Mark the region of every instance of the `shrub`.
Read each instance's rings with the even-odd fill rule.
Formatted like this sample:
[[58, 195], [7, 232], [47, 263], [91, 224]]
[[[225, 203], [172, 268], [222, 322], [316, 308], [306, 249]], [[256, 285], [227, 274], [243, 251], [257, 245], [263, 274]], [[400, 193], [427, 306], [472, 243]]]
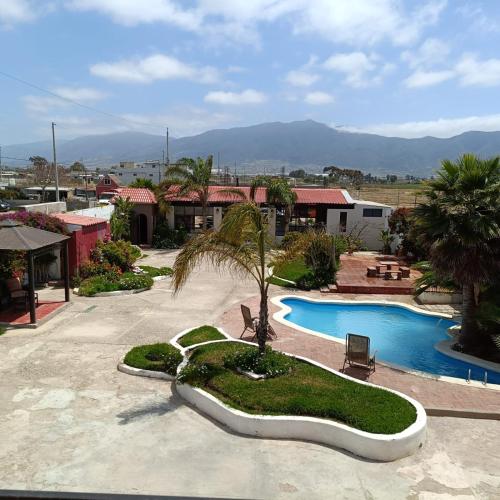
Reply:
[[289, 357], [279, 352], [273, 350], [268, 345], [263, 356], [256, 347], [244, 347], [228, 354], [224, 357], [223, 362], [224, 367], [234, 370], [238, 368], [245, 371], [249, 371], [258, 374], [264, 375], [270, 378], [279, 376], [291, 372], [293, 365], [293, 360]]
[[152, 245], [154, 248], [165, 249], [176, 249], [182, 246], [187, 240], [188, 234], [186, 229], [171, 229], [166, 221], [161, 221], [155, 227], [152, 240]]
[[80, 265], [79, 270], [79, 276], [82, 280], [90, 277], [102, 275], [106, 275], [114, 281], [118, 280], [122, 273], [121, 269], [117, 266], [113, 265], [108, 262], [103, 262], [87, 261]]
[[8, 219], [17, 221], [21, 224], [32, 227], [48, 231], [65, 235], [69, 234], [63, 221], [53, 216], [38, 212], [18, 211], [14, 213], [0, 214], [0, 221]]
[[120, 290], [135, 290], [145, 288], [152, 288], [154, 281], [152, 277], [146, 274], [139, 274], [127, 273], [121, 276], [118, 281], [118, 285]]
[[180, 372], [177, 376], [177, 381], [181, 384], [187, 383], [193, 385], [205, 385], [208, 381], [213, 375], [213, 369], [210, 365], [206, 364], [187, 364]]
[[138, 346], [130, 350], [126, 355], [124, 361], [128, 365], [137, 368], [152, 371], [163, 371], [171, 375], [175, 375], [179, 364], [181, 363], [183, 358], [179, 350], [167, 343], [157, 343], [157, 344]]
[[117, 291], [119, 288], [117, 282], [111, 280], [105, 275], [101, 275], [88, 278], [82, 281], [79, 288], [79, 295], [88, 296], [93, 296], [98, 293]]
[[282, 239], [280, 246], [282, 249], [286, 249], [291, 248], [294, 243], [299, 239], [301, 238], [301, 233], [294, 231], [292, 231], [285, 234]]
[[296, 281], [296, 285], [299, 289], [308, 291], [312, 289], [318, 288], [328, 283], [330, 281], [325, 279], [317, 278], [313, 271], [302, 276]]
[[130, 270], [137, 259], [141, 256], [141, 252], [139, 248], [127, 241], [122, 240], [105, 242], [98, 240], [97, 244], [91, 255], [91, 259], [95, 262], [107, 262], [112, 265], [118, 266], [123, 272]]

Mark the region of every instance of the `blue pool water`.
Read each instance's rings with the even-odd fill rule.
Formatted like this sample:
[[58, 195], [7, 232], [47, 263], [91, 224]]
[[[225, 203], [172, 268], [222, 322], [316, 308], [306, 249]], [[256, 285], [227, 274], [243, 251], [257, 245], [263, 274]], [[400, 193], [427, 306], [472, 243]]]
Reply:
[[[469, 369], [471, 369], [471, 379], [483, 380], [485, 369], [441, 354], [433, 346], [440, 341], [449, 339], [446, 329], [455, 324], [451, 320], [420, 314], [399, 306], [391, 305], [316, 303], [296, 298], [286, 298], [281, 302], [291, 308], [291, 312], [286, 315], [285, 319], [302, 327], [345, 340], [346, 332], [370, 336], [372, 352], [377, 350], [377, 359], [403, 367], [438, 375], [442, 375], [466, 379]], [[500, 384], [500, 373], [488, 370], [488, 383]]]

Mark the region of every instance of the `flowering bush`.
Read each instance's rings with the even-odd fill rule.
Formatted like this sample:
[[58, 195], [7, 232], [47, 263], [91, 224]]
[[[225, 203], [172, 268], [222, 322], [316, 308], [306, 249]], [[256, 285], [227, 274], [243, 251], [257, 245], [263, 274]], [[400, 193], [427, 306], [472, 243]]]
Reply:
[[212, 370], [209, 364], [202, 363], [204, 364], [189, 363], [183, 368], [177, 376], [177, 381], [181, 384], [187, 383], [193, 385], [203, 385], [211, 378], [212, 374]]
[[256, 374], [260, 374], [270, 378], [279, 376], [291, 372], [293, 365], [293, 360], [289, 357], [279, 352], [273, 350], [267, 345], [264, 355], [260, 354], [258, 349], [253, 347], [245, 347], [230, 353], [225, 357], [223, 362], [225, 368], [234, 369], [239, 369], [252, 372]]
[[117, 266], [124, 272], [131, 270], [136, 260], [140, 257], [141, 253], [140, 249], [129, 242], [123, 240], [103, 242], [98, 240], [97, 244], [91, 255], [91, 261], [103, 263], [106, 262], [112, 265]]
[[17, 211], [19, 212], [4, 214], [0, 214], [0, 221], [5, 220], [14, 220], [24, 225], [60, 234], [69, 235], [64, 222], [53, 216], [42, 213], [23, 211]]
[[106, 275], [114, 281], [118, 280], [122, 273], [121, 269], [117, 266], [113, 265], [108, 262], [103, 262], [87, 261], [80, 265], [79, 270], [79, 274], [80, 278], [85, 279], [93, 276]]
[[149, 275], [141, 274], [136, 275], [128, 273], [120, 278], [118, 282], [120, 290], [135, 290], [145, 288], [152, 288], [154, 281]]

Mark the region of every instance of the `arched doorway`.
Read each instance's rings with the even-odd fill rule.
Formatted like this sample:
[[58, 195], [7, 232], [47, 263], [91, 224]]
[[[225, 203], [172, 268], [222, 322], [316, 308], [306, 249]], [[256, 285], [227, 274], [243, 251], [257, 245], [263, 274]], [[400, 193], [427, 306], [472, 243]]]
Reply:
[[148, 242], [148, 225], [147, 216], [144, 214], [139, 214], [138, 219], [138, 243], [141, 244], [147, 244]]

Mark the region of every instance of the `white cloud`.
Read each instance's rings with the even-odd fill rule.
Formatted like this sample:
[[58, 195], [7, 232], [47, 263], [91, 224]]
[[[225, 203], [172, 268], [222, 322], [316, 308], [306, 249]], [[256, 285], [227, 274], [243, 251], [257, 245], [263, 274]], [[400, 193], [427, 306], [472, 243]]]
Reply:
[[321, 105], [330, 104], [334, 102], [334, 96], [325, 92], [317, 91], [306, 94], [304, 101], [309, 104], [314, 105]]
[[446, 0], [432, 0], [418, 6], [413, 12], [406, 12], [403, 7], [403, 3], [397, 0], [358, 0], [342, 1], [320, 0], [303, 0], [299, 14], [299, 21], [296, 25], [296, 31], [316, 34], [334, 42], [347, 43], [356, 46], [372, 45], [384, 39], [388, 39], [396, 44], [405, 44], [413, 42], [418, 38], [425, 27], [435, 24], [446, 4]]
[[448, 138], [471, 130], [478, 131], [496, 131], [500, 130], [500, 114], [491, 114], [493, 115], [473, 116], [454, 118], [440, 118], [435, 120], [423, 121], [416, 121], [400, 123], [385, 123], [359, 127], [341, 127], [341, 129], [351, 132], [373, 133], [385, 136], [412, 138], [431, 136], [442, 138]]
[[404, 80], [404, 84], [409, 88], [416, 88], [427, 87], [435, 85], [443, 82], [450, 79], [454, 78], [456, 72], [449, 70], [435, 71], [431, 71], [417, 70], [407, 78]]
[[320, 76], [316, 73], [305, 70], [291, 70], [286, 74], [285, 80], [290, 84], [294, 86], [310, 86], [315, 83], [320, 79]]
[[211, 39], [217, 39], [223, 42], [228, 40], [259, 45], [259, 24], [284, 20], [291, 24], [293, 31], [298, 34], [312, 34], [331, 41], [350, 44], [354, 46], [372, 45], [385, 39], [397, 44], [407, 44], [415, 41], [426, 27], [435, 24], [446, 4], [446, 0], [429, 0], [424, 4], [418, 4], [414, 10], [408, 12], [400, 0], [352, 0], [346, 1], [316, 0], [197, 0], [188, 4], [171, 0], [149, 0], [146, 5], [136, 0], [68, 0], [66, 4], [70, 9], [82, 11], [95, 11], [108, 16], [115, 22], [127, 26], [157, 22], [173, 25]]
[[52, 89], [53, 92], [66, 99], [74, 100], [80, 102], [95, 102], [104, 99], [107, 95], [107, 94], [99, 90], [93, 88], [85, 87], [57, 87]]
[[34, 6], [28, 0], [0, 0], [0, 25], [11, 27], [14, 24], [33, 21], [36, 17]]
[[124, 60], [108, 63], [103, 62], [91, 66], [90, 71], [93, 75], [117, 82], [148, 83], [158, 80], [181, 79], [193, 81], [201, 83], [215, 83], [218, 79], [218, 73], [215, 68], [207, 66], [203, 67], [199, 67], [185, 63], [173, 57], [161, 54], [155, 54], [142, 59], [128, 60]]
[[65, 108], [72, 105], [66, 99], [73, 100], [85, 104], [89, 104], [103, 99], [108, 95], [94, 88], [82, 87], [57, 87], [50, 90], [64, 99], [59, 99], [55, 96], [45, 95], [29, 95], [23, 96], [22, 100], [26, 109], [30, 112], [35, 113], [46, 113], [54, 109]]
[[79, 11], [96, 11], [102, 14], [110, 16], [115, 23], [130, 26], [146, 23], [162, 22], [175, 25], [182, 28], [190, 30], [195, 30], [199, 28], [202, 19], [196, 10], [179, 8], [174, 2], [167, 0], [148, 0], [146, 3], [135, 0], [72, 0], [66, 3], [68, 8]]
[[428, 68], [445, 61], [450, 53], [450, 47], [448, 43], [436, 38], [430, 38], [425, 40], [416, 51], [404, 51], [401, 56], [402, 60], [408, 63], [411, 69], [426, 67], [424, 68]]
[[227, 105], [259, 104], [265, 102], [267, 99], [266, 95], [261, 92], [252, 89], [248, 89], [241, 92], [211, 91], [204, 98], [205, 102]]
[[382, 76], [392, 70], [395, 65], [389, 64], [383, 65], [381, 71], [377, 72], [379, 57], [374, 54], [367, 55], [359, 51], [348, 53], [337, 53], [328, 58], [323, 64], [324, 69], [340, 72], [345, 75], [344, 83], [352, 87], [358, 88], [380, 83]]
[[464, 54], [461, 59], [455, 67], [455, 71], [460, 79], [460, 83], [464, 86], [495, 86], [500, 85], [500, 59], [478, 60], [477, 56], [470, 54]]

